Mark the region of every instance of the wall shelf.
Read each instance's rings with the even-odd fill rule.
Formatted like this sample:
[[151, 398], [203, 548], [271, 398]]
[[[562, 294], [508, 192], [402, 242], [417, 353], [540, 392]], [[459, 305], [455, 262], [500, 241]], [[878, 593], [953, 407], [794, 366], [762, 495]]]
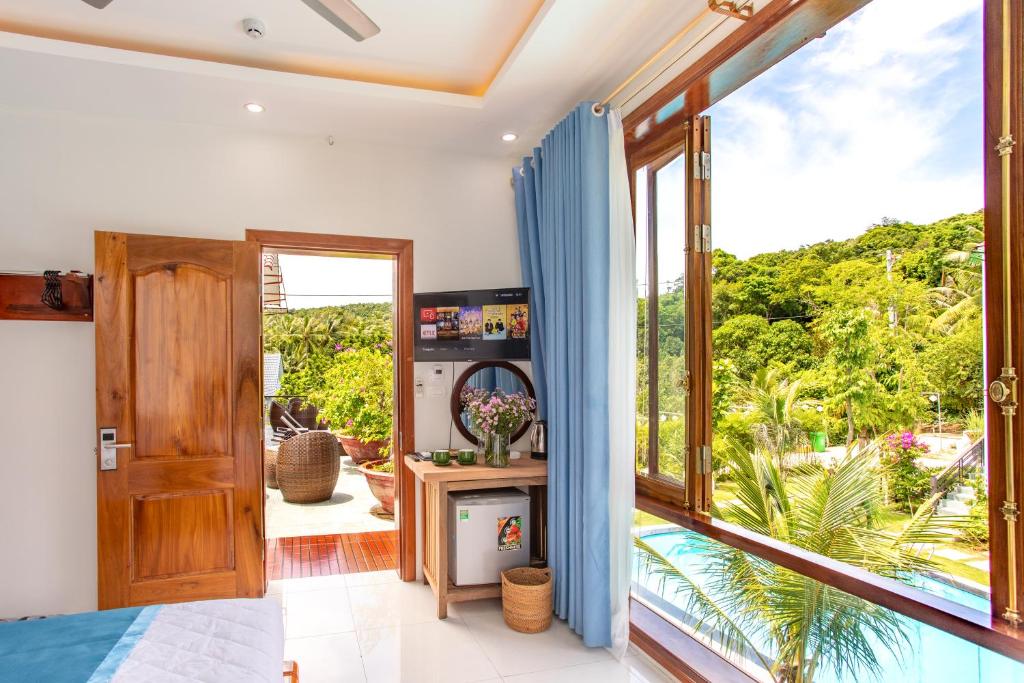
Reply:
[[26, 274], [0, 273], [0, 320], [75, 321], [88, 322], [93, 320], [92, 291], [92, 276], [75, 271], [59, 276], [64, 307], [57, 309], [52, 308], [41, 302], [45, 286], [44, 276], [40, 274]]

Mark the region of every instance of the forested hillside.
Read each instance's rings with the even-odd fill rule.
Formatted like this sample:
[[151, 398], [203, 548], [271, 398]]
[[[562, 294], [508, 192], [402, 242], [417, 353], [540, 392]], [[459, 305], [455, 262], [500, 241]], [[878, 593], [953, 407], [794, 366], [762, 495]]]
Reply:
[[285, 395], [309, 395], [322, 387], [327, 370], [335, 363], [339, 353], [347, 349], [385, 351], [390, 352], [392, 332], [392, 309], [390, 303], [361, 303], [348, 305], [301, 309], [282, 314], [269, 314], [264, 316], [264, 350], [282, 353], [285, 375], [281, 393]]
[[[774, 369], [769, 379], [776, 394], [792, 393], [792, 412], [805, 429], [828, 431], [834, 443], [934, 420], [936, 411], [926, 394], [941, 394], [943, 413], [964, 421], [981, 408], [983, 387], [982, 366], [981, 276], [983, 256], [981, 213], [961, 214], [924, 226], [887, 219], [855, 238], [842, 241], [827, 240], [798, 249], [759, 254], [744, 261], [720, 249], [713, 252], [714, 419], [718, 433], [746, 433], [748, 425], [738, 425], [737, 402], [748, 404], [752, 385], [767, 381], [761, 369]], [[659, 299], [660, 409], [670, 414], [682, 409], [678, 378], [683, 371], [683, 294], [679, 282]], [[645, 301], [640, 300], [638, 342], [641, 356], [645, 355]], [[640, 414], [647, 399], [643, 387], [644, 364], [641, 358]]]

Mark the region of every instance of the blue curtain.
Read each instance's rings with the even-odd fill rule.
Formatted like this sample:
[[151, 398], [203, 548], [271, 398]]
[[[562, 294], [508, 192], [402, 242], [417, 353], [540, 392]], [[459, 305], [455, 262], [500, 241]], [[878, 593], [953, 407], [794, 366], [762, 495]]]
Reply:
[[548, 420], [548, 559], [554, 575], [555, 610], [591, 647], [612, 645], [609, 573], [609, 407], [608, 395], [609, 325], [609, 132], [606, 115], [595, 115], [592, 103], [582, 103], [554, 128], [513, 174], [524, 284], [532, 288], [533, 326], [533, 374], [542, 416]]

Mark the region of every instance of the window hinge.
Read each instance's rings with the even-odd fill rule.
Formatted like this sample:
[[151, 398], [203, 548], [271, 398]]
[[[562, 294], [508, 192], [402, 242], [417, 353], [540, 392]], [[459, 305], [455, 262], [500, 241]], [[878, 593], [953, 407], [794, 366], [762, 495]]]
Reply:
[[707, 181], [711, 179], [711, 153], [703, 151], [701, 152], [694, 152], [694, 177], [696, 180]]
[[697, 467], [697, 473], [703, 475], [712, 473], [712, 450], [710, 445], [703, 445], [698, 448]]
[[694, 248], [697, 253], [711, 253], [711, 226], [707, 224], [699, 224], [694, 226]]

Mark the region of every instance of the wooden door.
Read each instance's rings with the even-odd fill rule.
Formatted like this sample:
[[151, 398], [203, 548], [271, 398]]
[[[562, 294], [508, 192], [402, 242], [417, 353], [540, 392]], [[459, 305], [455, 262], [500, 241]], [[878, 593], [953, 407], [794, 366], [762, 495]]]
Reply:
[[262, 395], [260, 356], [259, 247], [254, 243], [99, 232], [95, 233], [95, 294], [97, 429], [116, 428], [116, 443], [127, 444], [116, 451], [116, 469], [97, 471], [99, 608], [222, 597], [251, 597], [263, 594]]

